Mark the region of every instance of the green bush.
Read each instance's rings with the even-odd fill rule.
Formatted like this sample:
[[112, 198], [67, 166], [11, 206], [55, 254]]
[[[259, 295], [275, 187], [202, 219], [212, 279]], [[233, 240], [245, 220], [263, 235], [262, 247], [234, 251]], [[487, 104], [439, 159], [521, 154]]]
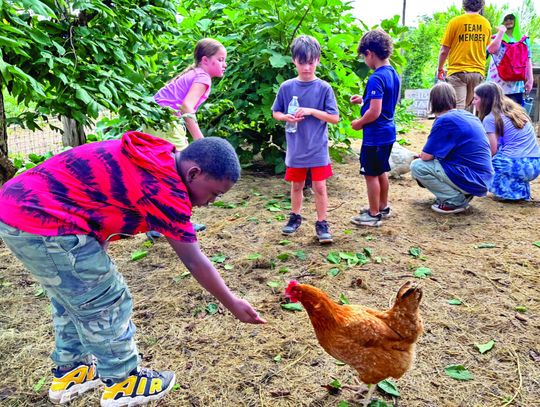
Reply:
[[[172, 48], [177, 51], [163, 58], [163, 81], [169, 79], [191, 61], [192, 50], [197, 40], [203, 37], [213, 37], [222, 42], [228, 50], [228, 67], [224, 78], [215, 84], [210, 98], [198, 116], [205, 135], [225, 137], [235, 146], [243, 165], [251, 165], [254, 156], [259, 155], [278, 172], [284, 171], [285, 134], [283, 124], [273, 119], [271, 107], [280, 84], [285, 80], [297, 76], [288, 50], [294, 37], [300, 34], [312, 35], [320, 42], [322, 49], [321, 63], [317, 75], [330, 83], [334, 90], [342, 119], [338, 125], [330, 126], [331, 152], [333, 159], [339, 159], [342, 152], [350, 147], [350, 138], [359, 137], [361, 133], [350, 129], [350, 120], [359, 117], [359, 107], [349, 104], [351, 94], [362, 93], [368, 68], [357, 60], [356, 49], [359, 40], [367, 27], [355, 20], [350, 12], [351, 8], [347, 3], [335, 0], [307, 0], [272, 2], [260, 0], [228, 0], [218, 2], [185, 1], [180, 12], [184, 18], [179, 27], [182, 36]], [[398, 18], [381, 22], [382, 27], [396, 39], [404, 29], [398, 26]], [[403, 62], [399, 52], [401, 44], [398, 40], [392, 62], [399, 67]]]

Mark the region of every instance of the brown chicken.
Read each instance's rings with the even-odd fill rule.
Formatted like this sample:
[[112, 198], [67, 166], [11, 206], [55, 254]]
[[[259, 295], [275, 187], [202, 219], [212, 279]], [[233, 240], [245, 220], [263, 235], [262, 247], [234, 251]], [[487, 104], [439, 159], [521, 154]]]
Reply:
[[416, 342], [423, 331], [422, 321], [419, 312], [419, 304], [422, 297], [422, 289], [412, 282], [405, 283], [399, 290], [393, 307], [383, 312], [357, 305], [340, 305], [331, 300], [326, 293], [315, 287], [291, 281], [284, 294], [292, 302], [301, 302], [309, 316], [319, 342], [326, 352], [332, 356], [356, 369], [361, 381], [368, 385], [369, 390], [364, 405], [368, 404], [375, 387], [373, 385], [389, 377], [400, 378], [410, 367], [413, 362]]

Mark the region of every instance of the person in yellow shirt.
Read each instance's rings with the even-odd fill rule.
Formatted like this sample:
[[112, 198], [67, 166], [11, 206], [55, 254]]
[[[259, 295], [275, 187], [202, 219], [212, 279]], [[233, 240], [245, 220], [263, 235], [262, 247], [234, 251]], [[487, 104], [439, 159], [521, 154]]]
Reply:
[[[480, 14], [484, 6], [484, 0], [463, 0], [464, 14], [453, 18], [448, 22], [441, 44], [437, 76], [439, 80], [446, 80], [456, 90], [457, 108], [471, 110], [474, 93], [474, 88], [484, 80], [485, 68], [487, 56], [486, 49], [491, 39], [491, 26], [488, 20]], [[444, 69], [444, 64], [448, 60], [446, 73]]]

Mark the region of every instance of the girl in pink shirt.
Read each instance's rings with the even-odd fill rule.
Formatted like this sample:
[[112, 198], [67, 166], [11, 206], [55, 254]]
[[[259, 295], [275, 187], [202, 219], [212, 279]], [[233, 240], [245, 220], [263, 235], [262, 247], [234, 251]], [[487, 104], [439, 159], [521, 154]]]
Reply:
[[160, 106], [172, 108], [180, 119], [167, 131], [150, 131], [155, 135], [166, 139], [176, 145], [177, 149], [183, 149], [188, 143], [186, 136], [186, 127], [194, 140], [204, 137], [200, 129], [195, 115], [198, 108], [208, 97], [211, 89], [212, 77], [222, 77], [227, 66], [226, 61], [227, 51], [219, 41], [210, 38], [206, 38], [197, 42], [194, 52], [194, 63], [160, 89], [153, 98]]

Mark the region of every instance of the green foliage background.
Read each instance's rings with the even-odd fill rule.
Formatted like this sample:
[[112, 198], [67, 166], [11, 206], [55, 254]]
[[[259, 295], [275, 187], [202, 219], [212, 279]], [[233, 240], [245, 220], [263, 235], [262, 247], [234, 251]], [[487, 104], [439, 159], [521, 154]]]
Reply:
[[[206, 135], [225, 137], [235, 146], [243, 164], [248, 166], [257, 153], [278, 172], [284, 171], [285, 134], [283, 124], [272, 119], [271, 106], [280, 84], [285, 80], [297, 76], [290, 55], [289, 47], [294, 37], [300, 34], [313, 35], [322, 45], [321, 65], [318, 69], [318, 75], [331, 84], [335, 92], [342, 119], [338, 126], [330, 126], [331, 154], [337, 160], [342, 152], [349, 147], [351, 137], [359, 137], [359, 133], [350, 129], [350, 120], [359, 116], [358, 108], [349, 103], [350, 95], [362, 92], [363, 82], [368, 73], [368, 68], [357, 60], [356, 45], [367, 27], [357, 22], [350, 12], [351, 8], [347, 3], [340, 0], [305, 0], [274, 2], [263, 0], [224, 0], [217, 2], [185, 1], [179, 13], [184, 17], [178, 29], [182, 34], [163, 61], [165, 67], [163, 81], [167, 80], [191, 62], [191, 55], [195, 42], [202, 37], [212, 37], [221, 41], [228, 50], [228, 67], [224, 78], [216, 85], [208, 102], [202, 106], [198, 117]], [[392, 62], [399, 67], [404, 63], [399, 53], [400, 42], [398, 38], [403, 30], [396, 19], [382, 22], [383, 27], [396, 38], [396, 52]]]

